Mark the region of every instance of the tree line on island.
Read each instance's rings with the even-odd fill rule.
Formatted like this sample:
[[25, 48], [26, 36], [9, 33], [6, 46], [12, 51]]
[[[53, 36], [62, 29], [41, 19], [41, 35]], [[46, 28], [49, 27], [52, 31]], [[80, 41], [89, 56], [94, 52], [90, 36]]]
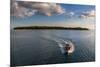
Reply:
[[41, 29], [49, 29], [62, 30], [90, 30], [88, 28], [76, 27], [66, 27], [54, 26], [25, 26], [21, 27], [14, 27], [14, 30], [28, 30]]

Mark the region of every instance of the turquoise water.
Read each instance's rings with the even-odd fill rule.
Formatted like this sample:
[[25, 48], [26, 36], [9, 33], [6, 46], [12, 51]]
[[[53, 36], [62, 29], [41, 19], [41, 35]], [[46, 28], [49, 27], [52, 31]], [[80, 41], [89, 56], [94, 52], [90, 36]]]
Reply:
[[[86, 31], [84, 30], [85, 31], [73, 30], [17, 30], [15, 31], [11, 31], [11, 65], [14, 66], [32, 65], [51, 64], [62, 63], [67, 63], [82, 62], [86, 62], [95, 61], [95, 35], [93, 30]], [[58, 39], [62, 39], [66, 41], [67, 40], [72, 40], [74, 44], [75, 48], [75, 50], [72, 54], [68, 56], [63, 54], [60, 49], [58, 45], [59, 44], [54, 41], [56, 40], [60, 40]]]

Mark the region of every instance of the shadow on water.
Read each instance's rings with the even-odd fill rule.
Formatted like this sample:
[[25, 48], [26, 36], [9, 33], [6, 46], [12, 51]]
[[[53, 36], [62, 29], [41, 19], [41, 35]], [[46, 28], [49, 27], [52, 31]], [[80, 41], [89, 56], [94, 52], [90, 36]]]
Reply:
[[66, 60], [67, 63], [73, 62], [71, 61], [72, 59], [72, 54], [69, 54], [65, 53], [64, 56]]

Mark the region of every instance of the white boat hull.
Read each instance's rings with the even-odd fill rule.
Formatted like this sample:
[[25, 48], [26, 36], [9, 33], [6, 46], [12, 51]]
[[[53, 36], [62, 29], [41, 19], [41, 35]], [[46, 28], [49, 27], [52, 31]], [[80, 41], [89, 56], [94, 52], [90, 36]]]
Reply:
[[[75, 49], [74, 44], [70, 41], [66, 42], [68, 41], [63, 41], [65, 44], [59, 43], [59, 45], [60, 49], [63, 54], [67, 54], [65, 53], [69, 54], [73, 53]], [[66, 43], [69, 43], [70, 47], [70, 49], [68, 50], [64, 49], [66, 48], [66, 44], [65, 46]]]

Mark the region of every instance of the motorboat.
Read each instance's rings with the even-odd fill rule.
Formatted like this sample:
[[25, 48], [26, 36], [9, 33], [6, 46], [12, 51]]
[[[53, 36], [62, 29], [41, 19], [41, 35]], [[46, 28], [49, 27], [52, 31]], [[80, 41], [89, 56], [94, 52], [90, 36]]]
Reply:
[[75, 49], [73, 42], [69, 40], [65, 41], [66, 40], [62, 40], [62, 42], [58, 43], [62, 53], [65, 54], [69, 55], [73, 53]]

